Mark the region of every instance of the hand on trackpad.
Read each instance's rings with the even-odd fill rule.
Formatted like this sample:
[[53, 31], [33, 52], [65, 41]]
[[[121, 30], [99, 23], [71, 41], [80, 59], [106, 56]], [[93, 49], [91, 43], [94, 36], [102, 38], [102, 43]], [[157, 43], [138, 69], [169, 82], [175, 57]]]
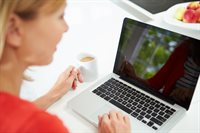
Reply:
[[108, 105], [106, 105], [104, 106], [96, 111], [96, 112], [91, 115], [91, 119], [93, 123], [94, 123], [97, 128], [98, 125], [98, 116], [100, 115], [101, 116], [106, 113], [108, 113], [113, 110], [117, 110]]

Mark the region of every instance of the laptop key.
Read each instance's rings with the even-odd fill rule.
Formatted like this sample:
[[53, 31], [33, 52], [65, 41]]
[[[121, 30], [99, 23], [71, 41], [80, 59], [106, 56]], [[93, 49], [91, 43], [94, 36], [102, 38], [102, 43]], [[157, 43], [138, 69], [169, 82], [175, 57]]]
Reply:
[[122, 98], [126, 97], [122, 94], [118, 97]]
[[139, 113], [142, 111], [140, 109], [136, 109], [136, 112]]
[[150, 119], [150, 120], [155, 123], [159, 125], [160, 127], [163, 123], [157, 119], [153, 117]]
[[138, 120], [142, 120], [144, 117], [140, 115], [140, 116], [137, 117]]
[[158, 128], [154, 126], [152, 128], [155, 130], [159, 129]]
[[136, 118], [139, 114], [135, 112], [134, 111], [131, 115]]
[[154, 117], [158, 115], [157, 114], [153, 112], [151, 115]]
[[111, 99], [109, 96], [104, 97], [105, 100], [108, 101]]
[[114, 97], [115, 95], [114, 94], [110, 94], [110, 97]]
[[146, 99], [145, 102], [148, 103], [151, 101], [148, 99]]
[[119, 102], [120, 102], [124, 101], [121, 99], [116, 100]]
[[148, 121], [142, 120], [142, 122], [146, 124], [147, 122]]
[[147, 114], [143, 111], [139, 113], [141, 114], [139, 115], [145, 116]]
[[123, 91], [122, 94], [125, 95], [128, 93], [125, 91]]
[[155, 117], [162, 122], [165, 122], [167, 120], [165, 118], [159, 115], [160, 116]]
[[134, 106], [132, 106], [131, 109], [134, 110], [137, 108]]
[[126, 106], [129, 108], [132, 106], [129, 102]]
[[142, 108], [143, 111], [147, 111], [147, 108], [145, 107]]
[[99, 96], [103, 98], [107, 96], [105, 94], [101, 94], [101, 95]]
[[156, 104], [155, 107], [158, 108], [161, 106], [158, 104]]
[[130, 89], [126, 92], [131, 93], [134, 91]]
[[166, 114], [163, 116], [167, 119], [171, 116], [167, 114]]
[[134, 101], [131, 99], [129, 99], [128, 102], [131, 103]]
[[137, 105], [138, 108], [142, 108], [142, 105], [138, 104], [140, 105]]
[[97, 93], [99, 91], [96, 89], [91, 92]]
[[152, 118], [151, 117], [148, 113], [145, 117], [148, 119]]
[[143, 101], [138, 102], [142, 105], [146, 102]]
[[102, 94], [101, 92], [98, 92], [96, 93], [98, 96]]
[[173, 113], [172, 111], [168, 110], [167, 110], [164, 112], [170, 115], [174, 114]]
[[122, 98], [127, 101], [129, 98], [127, 97]]
[[145, 111], [149, 114], [151, 114], [153, 112], [150, 110]]
[[146, 100], [146, 97], [142, 97], [139, 99], [143, 100]]
[[131, 97], [131, 94], [128, 94], [125, 96], [130, 97]]
[[135, 106], [139, 103], [136, 102], [133, 102], [132, 105]]
[[119, 89], [118, 92], [123, 92], [123, 89]]
[[121, 109], [129, 114], [133, 111], [123, 105], [112, 99], [109, 101], [109, 102]]
[[122, 104], [125, 105], [128, 103], [125, 101], [123, 101]]
[[164, 111], [165, 109], [165, 107], [161, 107], [160, 110]]
[[170, 107], [166, 105], [165, 107], [168, 109], [170, 109]]
[[160, 111], [158, 109], [154, 109], [154, 112], [157, 113]]
[[159, 114], [159, 115], [163, 116], [161, 115], [164, 115], [164, 112], [160, 111]]
[[114, 99], [117, 100], [120, 98], [116, 96], [115, 95]]
[[139, 102], [141, 100], [138, 98], [134, 100], [137, 102]]
[[116, 93], [116, 90], [112, 90], [111, 93], [114, 94]]
[[109, 92], [104, 93], [107, 95], [108, 95], [112, 94]]
[[151, 121], [150, 121], [146, 124], [151, 127], [154, 123]]
[[149, 107], [150, 105], [146, 103], [147, 104], [144, 104], [145, 107]]
[[100, 87], [97, 88], [100, 92], [105, 93], [106, 91], [104, 88]]
[[134, 95], [129, 98], [133, 100], [136, 98], [136, 97]]
[[154, 107], [152, 106], [149, 107], [150, 110], [154, 110]]
[[173, 112], [177, 111], [175, 109], [171, 108], [171, 111]]
[[153, 105], [157, 104], [154, 102], [149, 103], [152, 105]]

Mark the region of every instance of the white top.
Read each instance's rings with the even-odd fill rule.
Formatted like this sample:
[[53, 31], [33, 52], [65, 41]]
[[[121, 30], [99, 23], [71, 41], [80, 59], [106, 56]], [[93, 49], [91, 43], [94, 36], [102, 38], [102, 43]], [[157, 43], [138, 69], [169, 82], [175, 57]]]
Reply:
[[[50, 65], [42, 67], [34, 67], [30, 69], [32, 70], [26, 72], [35, 80], [32, 82], [23, 82], [22, 88], [21, 97], [29, 100], [33, 100], [42, 95], [46, 93], [53, 85], [61, 72], [63, 72], [70, 64], [74, 64], [76, 56], [81, 52], [88, 52], [94, 54], [98, 58], [99, 78], [106, 74], [111, 73], [113, 68], [115, 57], [117, 50], [122, 24], [124, 17], [136, 18], [115, 4], [108, 0], [68, 0], [68, 5], [66, 9], [66, 19], [70, 27], [68, 32], [64, 34], [63, 38], [61, 41], [55, 54], [53, 62]], [[78, 115], [73, 112], [67, 107], [67, 103], [70, 99], [86, 89], [93, 83], [89, 82], [78, 85], [80, 86], [74, 91], [70, 91], [62, 98], [49, 108], [47, 112], [57, 115], [70, 130], [72, 132], [80, 133], [87, 132], [94, 132], [98, 130], [92, 125]], [[200, 88], [200, 81], [198, 81], [197, 88], [189, 110], [183, 118], [170, 132], [175, 132], [173, 133], [182, 132], [200, 132], [200, 99], [200, 92], [198, 88]], [[156, 20], [151, 21], [148, 23], [156, 24], [181, 33], [186, 34], [193, 37], [198, 37], [197, 31], [187, 30], [182, 29], [170, 26], [162, 20], [164, 12], [155, 15]]]

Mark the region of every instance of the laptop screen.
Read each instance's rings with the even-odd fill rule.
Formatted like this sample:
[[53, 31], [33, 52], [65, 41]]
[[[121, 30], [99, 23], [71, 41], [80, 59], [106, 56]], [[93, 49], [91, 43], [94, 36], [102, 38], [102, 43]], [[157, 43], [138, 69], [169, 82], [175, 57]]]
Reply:
[[153, 14], [161, 12], [166, 10], [172, 6], [176, 4], [184, 2], [189, 2], [193, 0], [161, 0], [163, 1], [157, 0], [129, 0], [129, 1], [134, 3], [146, 10]]
[[172, 101], [187, 109], [188, 109], [197, 83], [200, 71], [200, 40], [194, 39], [174, 32], [170, 31], [146, 24], [133, 20], [125, 18], [122, 30], [119, 44], [116, 58], [114, 68], [114, 73], [118, 75], [130, 83], [135, 85], [139, 87], [148, 92], [152, 92], [160, 97], [160, 98]]

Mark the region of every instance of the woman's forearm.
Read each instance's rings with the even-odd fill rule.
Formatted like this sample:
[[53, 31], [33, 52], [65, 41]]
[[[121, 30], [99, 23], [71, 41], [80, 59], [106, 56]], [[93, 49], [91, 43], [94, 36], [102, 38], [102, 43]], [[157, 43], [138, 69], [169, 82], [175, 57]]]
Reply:
[[54, 103], [60, 98], [60, 96], [53, 94], [49, 92], [49, 93], [46, 94], [42, 96], [34, 101], [33, 102], [36, 106], [44, 110], [46, 110]]

